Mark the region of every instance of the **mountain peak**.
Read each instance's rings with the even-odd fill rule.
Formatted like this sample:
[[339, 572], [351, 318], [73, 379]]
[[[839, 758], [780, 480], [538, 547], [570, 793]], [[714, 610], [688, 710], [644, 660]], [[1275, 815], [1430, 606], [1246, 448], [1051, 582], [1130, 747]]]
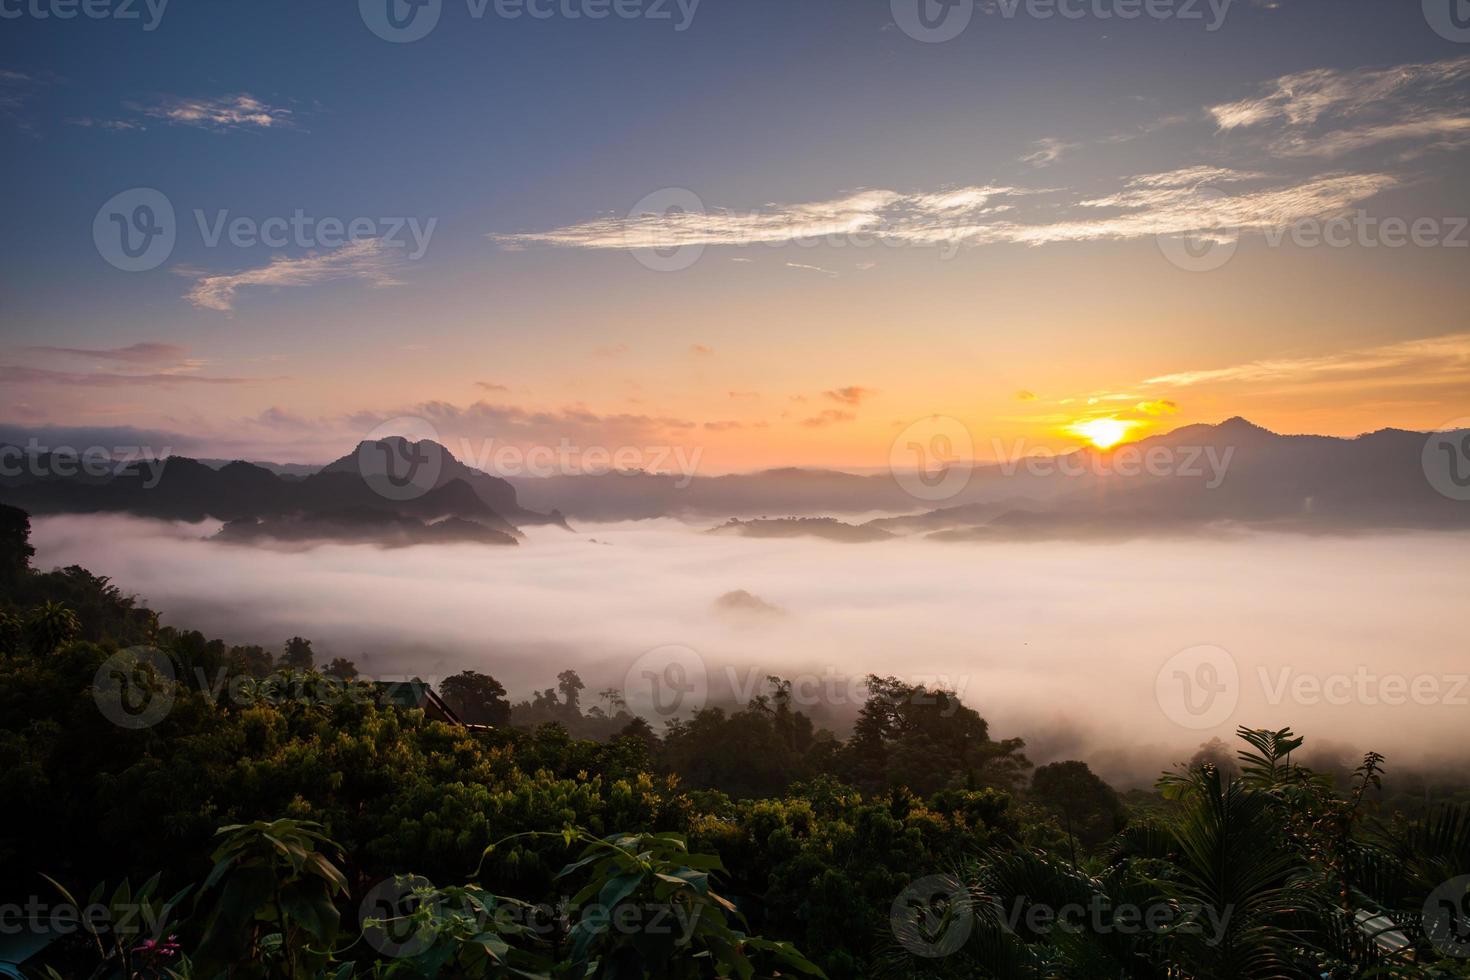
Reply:
[[1240, 416], [1234, 416], [1216, 425], [1216, 430], [1234, 433], [1245, 433], [1271, 435], [1277, 434]]

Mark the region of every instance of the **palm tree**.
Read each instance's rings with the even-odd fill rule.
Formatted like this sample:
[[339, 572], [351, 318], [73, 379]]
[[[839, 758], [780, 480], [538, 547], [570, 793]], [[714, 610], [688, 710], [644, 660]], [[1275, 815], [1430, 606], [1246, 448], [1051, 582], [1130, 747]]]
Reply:
[[77, 637], [81, 631], [81, 623], [74, 612], [59, 602], [48, 601], [30, 611], [25, 624], [28, 643], [33, 653], [40, 654], [52, 653], [61, 646]]

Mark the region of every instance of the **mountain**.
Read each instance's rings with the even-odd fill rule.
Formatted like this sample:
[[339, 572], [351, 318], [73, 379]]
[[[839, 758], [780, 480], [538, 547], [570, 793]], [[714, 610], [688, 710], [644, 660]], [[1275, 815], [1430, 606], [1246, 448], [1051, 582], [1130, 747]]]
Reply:
[[[259, 465], [236, 461], [218, 467], [184, 457], [85, 467], [72, 457], [32, 454], [0, 475], [0, 501], [36, 514], [122, 512], [170, 520], [243, 522], [231, 534], [243, 536], [265, 532], [249, 530], [253, 523], [266, 522], [267, 528], [296, 534], [309, 527], [323, 528], [346, 513], [357, 515], [356, 527], [369, 527], [372, 522], [363, 515], [379, 515], [381, 529], [396, 539], [409, 524], [387, 520], [395, 517], [430, 529], [446, 519], [470, 523], [512, 540], [521, 536], [516, 524], [566, 524], [559, 513], [542, 514], [519, 506], [514, 488], [507, 482], [463, 465], [438, 443], [396, 440], [360, 443], [353, 452], [308, 476], [281, 475]], [[457, 522], [436, 533], [472, 537], [478, 533]]]
[[1082, 450], [1048, 462], [1046, 479], [1062, 488], [1043, 499], [1010, 498], [985, 505], [958, 505], [900, 518], [873, 520], [868, 526], [899, 533], [927, 533], [943, 540], [982, 540], [1002, 538], [1125, 536], [1164, 533], [1188, 533], [1224, 526], [1323, 532], [1399, 529], [1470, 529], [1470, 503], [1450, 498], [1437, 490], [1426, 473], [1424, 457], [1429, 434], [1387, 428], [1353, 438], [1277, 434], [1238, 417], [1216, 425], [1192, 425], [1108, 451]]
[[854, 543], [888, 540], [894, 536], [887, 532], [873, 527], [852, 525], [832, 518], [799, 518], [761, 519], [745, 521], [733, 518], [724, 524], [711, 529], [706, 533], [762, 538], [816, 537], [831, 541]]
[[294, 515], [262, 519], [244, 518], [227, 522], [215, 536], [217, 540], [233, 543], [370, 543], [391, 547], [438, 543], [472, 543], [516, 546], [517, 537], [478, 522], [456, 517], [448, 517], [436, 522], [427, 522], [387, 511], [372, 509], [344, 509], [320, 514]]
[[[1391, 528], [1470, 528], [1470, 504], [1438, 491], [1425, 470], [1430, 434], [1388, 428], [1353, 438], [1276, 434], [1240, 417], [1217, 424], [1190, 425], [1109, 450], [1081, 449], [1058, 456], [1023, 457], [968, 468], [963, 486], [944, 502], [912, 497], [893, 475], [790, 468], [718, 477], [690, 477], [642, 472], [506, 480], [464, 465], [438, 443], [390, 439], [366, 442], [316, 472], [300, 477], [238, 460], [218, 467], [179, 456], [109, 468], [79, 467], [75, 459], [34, 455], [0, 473], [0, 501], [39, 514], [114, 510], [174, 520], [283, 518], [365, 509], [382, 511], [428, 524], [455, 517], [516, 538], [519, 526], [550, 523], [566, 527], [562, 512], [593, 521], [668, 517], [733, 519], [716, 532], [759, 537], [813, 536], [842, 541], [881, 540], [891, 536], [933, 535], [946, 540], [1194, 533], [1218, 527], [1252, 527], [1338, 533]], [[863, 515], [847, 523], [833, 515]], [[1453, 436], [1470, 446], [1470, 432]]]

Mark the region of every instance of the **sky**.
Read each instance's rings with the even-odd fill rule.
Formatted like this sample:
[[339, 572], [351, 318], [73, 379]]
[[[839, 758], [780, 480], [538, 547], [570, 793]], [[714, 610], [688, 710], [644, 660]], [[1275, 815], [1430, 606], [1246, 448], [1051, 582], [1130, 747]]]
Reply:
[[291, 462], [323, 462], [404, 419], [448, 444], [556, 445], [696, 449], [709, 473], [785, 465], [881, 467], [911, 427], [939, 417], [959, 424], [982, 459], [997, 438], [1065, 450], [1090, 419], [1119, 419], [1131, 435], [1241, 415], [1277, 431], [1353, 435], [1387, 426], [1433, 430], [1470, 414], [1470, 186], [1470, 31], [1452, 17], [1451, 0], [1061, 0], [700, 0], [362, 0], [357, 4], [0, 0], [0, 175], [8, 191], [0, 288], [0, 430], [49, 440]]

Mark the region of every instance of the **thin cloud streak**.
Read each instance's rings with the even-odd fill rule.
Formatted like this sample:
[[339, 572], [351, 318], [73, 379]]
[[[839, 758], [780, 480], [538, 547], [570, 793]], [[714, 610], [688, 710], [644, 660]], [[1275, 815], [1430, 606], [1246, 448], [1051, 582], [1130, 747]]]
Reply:
[[384, 247], [380, 239], [367, 239], [348, 244], [329, 252], [312, 253], [300, 258], [277, 257], [265, 266], [236, 273], [222, 274], [180, 273], [198, 278], [185, 297], [198, 308], [227, 312], [233, 310], [237, 292], [242, 288], [254, 286], [273, 288], [307, 286], [332, 281], [357, 279], [378, 287], [403, 284], [392, 272], [400, 262], [395, 251]]
[[[535, 234], [502, 236], [520, 244], [589, 249], [670, 248], [689, 246], [780, 244], [847, 234], [917, 246], [1005, 244], [1042, 245], [1061, 242], [1121, 240], [1215, 229], [1260, 230], [1342, 210], [1397, 184], [1399, 179], [1382, 173], [1334, 174], [1292, 182], [1220, 168], [1197, 167], [1131, 177], [1113, 194], [1070, 201], [1078, 216], [1070, 220], [1045, 220], [1050, 210], [1036, 210], [1027, 221], [1010, 217], [1018, 205], [1013, 203], [1038, 192], [985, 185], [930, 194], [872, 190], [829, 201], [773, 206], [762, 212], [678, 213], [660, 217], [605, 218]], [[1203, 185], [1272, 180], [1276, 186], [1244, 189], [1232, 195], [1202, 192]], [[1115, 216], [1092, 217], [1093, 211], [1115, 209]]]
[[1213, 106], [1208, 111], [1221, 132], [1272, 127], [1276, 131], [1267, 148], [1279, 156], [1332, 158], [1384, 143], [1414, 141], [1453, 146], [1470, 136], [1470, 111], [1463, 89], [1470, 76], [1470, 56], [1429, 63], [1403, 65], [1382, 69], [1319, 69], [1283, 76], [1267, 84], [1262, 95]]
[[1264, 359], [1223, 368], [1178, 372], [1147, 379], [1143, 384], [1176, 387], [1188, 387], [1203, 384], [1285, 382], [1304, 384], [1341, 381], [1352, 377], [1360, 383], [1375, 376], [1398, 383], [1411, 376], [1422, 382], [1442, 382], [1459, 379], [1470, 388], [1470, 331], [1312, 357]]

